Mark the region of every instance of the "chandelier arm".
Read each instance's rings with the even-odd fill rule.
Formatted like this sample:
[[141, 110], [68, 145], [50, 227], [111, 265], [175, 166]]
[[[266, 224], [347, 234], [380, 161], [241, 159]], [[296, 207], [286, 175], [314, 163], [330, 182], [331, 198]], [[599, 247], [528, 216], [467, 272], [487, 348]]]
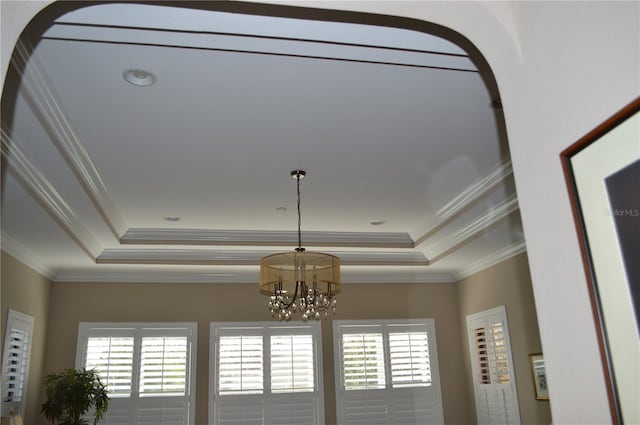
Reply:
[[291, 302], [287, 304], [283, 303], [283, 308], [287, 310], [294, 304], [297, 297], [298, 292], [299, 282], [296, 282], [296, 289], [295, 289], [293, 297], [291, 298]]

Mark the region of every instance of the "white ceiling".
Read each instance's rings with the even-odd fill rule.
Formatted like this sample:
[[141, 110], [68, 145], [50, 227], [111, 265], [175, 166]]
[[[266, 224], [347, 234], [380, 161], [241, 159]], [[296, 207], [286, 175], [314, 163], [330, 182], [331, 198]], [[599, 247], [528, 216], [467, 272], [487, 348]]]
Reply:
[[[341, 256], [344, 282], [453, 281], [525, 250], [506, 144], [501, 138], [491, 98], [476, 66], [459, 46], [433, 35], [401, 29], [145, 5], [117, 4], [87, 7], [61, 17], [45, 33], [32, 54], [25, 53], [14, 62], [22, 75], [12, 122], [4, 122], [3, 149], [9, 172], [3, 175], [2, 248], [57, 281], [134, 281], [257, 282], [259, 257], [296, 246], [296, 183], [288, 174], [293, 169], [305, 169], [309, 175], [302, 182], [303, 245]], [[158, 80], [150, 87], [135, 87], [124, 80], [122, 72], [135, 67], [152, 72]]]

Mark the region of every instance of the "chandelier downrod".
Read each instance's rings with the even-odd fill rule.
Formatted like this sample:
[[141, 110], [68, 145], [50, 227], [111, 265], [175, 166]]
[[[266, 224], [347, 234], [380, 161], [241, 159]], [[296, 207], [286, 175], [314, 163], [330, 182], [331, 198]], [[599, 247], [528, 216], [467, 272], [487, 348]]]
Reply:
[[306, 175], [305, 170], [294, 170], [289, 173], [296, 181], [297, 190], [298, 244], [294, 251], [274, 254], [262, 258], [260, 265], [260, 292], [269, 297], [268, 306], [273, 316], [283, 320], [289, 320], [297, 312], [301, 313], [303, 320], [318, 319], [323, 315], [327, 317], [329, 311], [335, 312], [336, 300], [335, 296], [340, 292], [340, 259], [334, 255], [318, 252], [308, 252], [302, 247], [301, 224], [301, 181]]

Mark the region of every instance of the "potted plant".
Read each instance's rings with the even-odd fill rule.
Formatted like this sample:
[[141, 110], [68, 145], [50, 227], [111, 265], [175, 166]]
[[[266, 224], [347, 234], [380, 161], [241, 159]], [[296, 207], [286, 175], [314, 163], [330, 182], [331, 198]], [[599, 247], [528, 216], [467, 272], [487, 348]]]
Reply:
[[78, 369], [66, 369], [59, 374], [53, 373], [45, 377], [45, 385], [46, 401], [42, 406], [41, 412], [48, 420], [57, 422], [58, 425], [88, 425], [85, 416], [90, 409], [94, 409], [94, 425], [103, 417], [107, 410], [109, 403], [108, 391], [94, 370]]

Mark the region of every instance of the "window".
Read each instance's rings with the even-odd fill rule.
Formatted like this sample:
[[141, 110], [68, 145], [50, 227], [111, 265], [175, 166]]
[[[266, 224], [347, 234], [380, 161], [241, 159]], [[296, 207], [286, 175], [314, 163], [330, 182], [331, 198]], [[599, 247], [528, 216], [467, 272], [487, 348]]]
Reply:
[[334, 352], [337, 375], [336, 386], [337, 420], [339, 425], [364, 424], [443, 424], [442, 406], [438, 370], [434, 323], [432, 319], [409, 321], [334, 321]]
[[195, 366], [197, 323], [80, 323], [76, 367], [96, 370], [109, 390], [111, 401], [106, 417], [100, 424], [113, 425], [127, 424], [142, 425], [192, 425], [196, 422], [194, 417], [195, 395]]
[[30, 316], [11, 309], [9, 309], [8, 314], [5, 335], [5, 340], [2, 363], [2, 416], [8, 416], [12, 413], [16, 415], [24, 415], [32, 335], [34, 319]]
[[282, 324], [270, 322], [252, 323], [211, 323], [211, 379], [210, 414], [209, 423], [216, 425], [238, 424], [247, 425], [257, 424], [292, 425], [318, 425], [324, 423], [324, 417], [320, 324], [289, 322]]
[[506, 310], [504, 306], [467, 316], [467, 326], [475, 396], [478, 425], [509, 424], [520, 424], [520, 418], [509, 338]]

